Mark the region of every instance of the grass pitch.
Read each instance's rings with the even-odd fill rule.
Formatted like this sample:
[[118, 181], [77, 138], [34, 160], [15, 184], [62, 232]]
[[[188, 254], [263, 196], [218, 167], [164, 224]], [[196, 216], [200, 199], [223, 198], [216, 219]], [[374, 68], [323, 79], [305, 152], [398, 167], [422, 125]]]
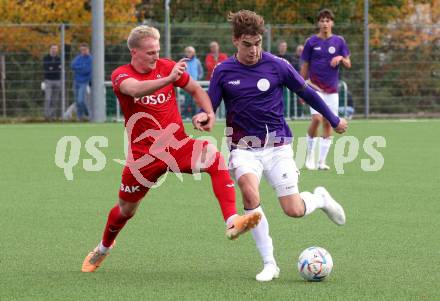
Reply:
[[[321, 211], [301, 219], [294, 219], [284, 216], [272, 189], [263, 181], [261, 188], [262, 203], [269, 221], [281, 274], [280, 278], [269, 283], [257, 283], [254, 278], [261, 268], [260, 259], [249, 234], [233, 242], [224, 239], [224, 224], [207, 175], [199, 181], [186, 174], [183, 183], [170, 173], [164, 184], [150, 192], [137, 213], [120, 234], [117, 245], [100, 269], [94, 274], [82, 274], [80, 269], [84, 256], [99, 242], [108, 211], [116, 201], [122, 167], [112, 159], [123, 159], [123, 124], [44, 124], [0, 125], [1, 174], [0, 185], [0, 300], [307, 300], [439, 300], [440, 224], [440, 156], [440, 122], [436, 120], [412, 121], [352, 121], [348, 134], [355, 136], [360, 142], [359, 154], [355, 160], [344, 165], [344, 174], [338, 175], [334, 168], [327, 172], [301, 170], [300, 190], [311, 190], [318, 185], [323, 185], [345, 206], [348, 223], [343, 227], [334, 226]], [[303, 249], [313, 245], [321, 246], [330, 251], [334, 261], [334, 268], [330, 278], [321, 283], [307, 283], [302, 280], [296, 270], [297, 257]], [[54, 162], [55, 150], [58, 140], [65, 135], [77, 136], [81, 142], [80, 160], [73, 170], [73, 181], [66, 180], [63, 171]], [[96, 172], [85, 172], [82, 160], [93, 158], [84, 150], [85, 141], [92, 136], [106, 136], [109, 146], [101, 149], [107, 160], [105, 168]], [[364, 172], [361, 167], [361, 160], [370, 158], [363, 149], [363, 143], [368, 136], [384, 136], [387, 147], [377, 149], [384, 156], [384, 166], [379, 172]], [[304, 136], [308, 122], [292, 122], [291, 126], [297, 136]], [[223, 132], [221, 121], [212, 134], [219, 139]], [[238, 195], [238, 207], [241, 211], [241, 199]]]

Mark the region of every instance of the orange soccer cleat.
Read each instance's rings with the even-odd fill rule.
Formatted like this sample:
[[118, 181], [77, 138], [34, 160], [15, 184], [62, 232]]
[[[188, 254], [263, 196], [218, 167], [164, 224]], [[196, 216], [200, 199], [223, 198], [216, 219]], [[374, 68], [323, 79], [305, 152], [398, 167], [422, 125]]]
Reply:
[[[109, 254], [109, 252], [105, 253], [103, 253], [99, 252], [98, 247], [98, 245], [95, 249], [88, 254], [83, 262], [81, 271], [84, 272], [93, 272], [100, 266], [103, 261]], [[113, 243], [110, 248], [110, 249], [114, 247], [115, 242], [113, 242]]]
[[233, 220], [232, 225], [229, 226], [226, 231], [226, 237], [232, 240], [236, 239], [239, 236], [244, 233], [256, 227], [260, 221], [262, 216], [260, 212], [253, 212], [253, 213], [242, 216], [238, 216]]

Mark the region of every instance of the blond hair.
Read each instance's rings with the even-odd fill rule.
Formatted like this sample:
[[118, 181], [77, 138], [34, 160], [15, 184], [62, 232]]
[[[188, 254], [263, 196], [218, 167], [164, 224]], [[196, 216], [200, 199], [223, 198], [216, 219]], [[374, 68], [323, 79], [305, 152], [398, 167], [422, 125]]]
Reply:
[[128, 37], [127, 41], [127, 45], [130, 50], [139, 46], [139, 41], [140, 41], [146, 38], [152, 38], [158, 40], [160, 39], [160, 34], [158, 30], [156, 28], [145, 25], [141, 25], [132, 29]]

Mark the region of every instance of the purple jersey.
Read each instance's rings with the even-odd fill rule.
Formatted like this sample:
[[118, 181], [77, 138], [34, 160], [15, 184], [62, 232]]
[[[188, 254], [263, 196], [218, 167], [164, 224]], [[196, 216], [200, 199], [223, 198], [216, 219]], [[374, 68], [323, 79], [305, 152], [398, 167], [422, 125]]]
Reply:
[[333, 57], [340, 56], [346, 57], [350, 55], [349, 50], [342, 36], [334, 35], [325, 40], [320, 38], [315, 34], [306, 41], [301, 58], [304, 61], [309, 63], [309, 76], [311, 81], [325, 92], [328, 93], [337, 93], [338, 87], [339, 65], [335, 67], [331, 67], [330, 63]]
[[[287, 61], [264, 51], [260, 60], [256, 65], [243, 65], [233, 56], [215, 67], [208, 91], [215, 111], [223, 99], [226, 107], [226, 126], [233, 128], [232, 143], [236, 144], [243, 138], [256, 137], [261, 141], [261, 147], [265, 144], [277, 144], [290, 143], [292, 139], [292, 134], [284, 118], [284, 110], [283, 87], [286, 86], [295, 93], [304, 88], [305, 84], [304, 80]], [[252, 142], [252, 146], [259, 146]]]

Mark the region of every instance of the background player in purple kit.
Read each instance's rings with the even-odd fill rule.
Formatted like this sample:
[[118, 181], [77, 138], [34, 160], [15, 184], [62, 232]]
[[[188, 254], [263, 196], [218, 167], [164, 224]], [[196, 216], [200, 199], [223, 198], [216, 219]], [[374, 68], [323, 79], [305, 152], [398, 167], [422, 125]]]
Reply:
[[[319, 29], [319, 33], [310, 37], [306, 42], [301, 57], [303, 61], [300, 73], [317, 92], [335, 115], [337, 115], [339, 104], [338, 88], [339, 66], [342, 65], [347, 68], [351, 68], [350, 53], [345, 41], [342, 36], [332, 35], [332, 28], [334, 24], [334, 14], [328, 9], [323, 9], [318, 14], [317, 18]], [[318, 165], [317, 169], [327, 170], [330, 168], [326, 163], [326, 158], [332, 142], [332, 126], [318, 111], [311, 107], [312, 120], [308, 130], [307, 141], [307, 149], [306, 168], [312, 170], [316, 169], [316, 165], [314, 151], [317, 141], [318, 128], [321, 123], [323, 124], [323, 133], [319, 144], [320, 148]]]
[[241, 190], [246, 214], [260, 212], [262, 216], [260, 224], [251, 231], [264, 264], [263, 271], [256, 276], [257, 281], [269, 281], [279, 276], [279, 270], [274, 257], [272, 240], [269, 234], [268, 222], [260, 205], [259, 184], [262, 174], [276, 191], [282, 209], [290, 217], [301, 217], [309, 214], [320, 207], [334, 223], [341, 225], [345, 223], [345, 214], [343, 209], [330, 195], [324, 187], [317, 187], [313, 193], [307, 192], [298, 193], [298, 170], [293, 159], [292, 134], [284, 118], [283, 91], [284, 85], [296, 93], [326, 118], [339, 134], [347, 130], [347, 121], [334, 115], [316, 92], [306, 84], [304, 80], [287, 61], [262, 50], [262, 35], [265, 31], [263, 18], [252, 11], [242, 10], [236, 13], [230, 13], [229, 19], [233, 27], [233, 43], [237, 49], [237, 53], [218, 65], [214, 70], [208, 92], [215, 111], [223, 99], [225, 103], [227, 132], [231, 142], [230, 147], [231, 151], [229, 165], [230, 170]]

